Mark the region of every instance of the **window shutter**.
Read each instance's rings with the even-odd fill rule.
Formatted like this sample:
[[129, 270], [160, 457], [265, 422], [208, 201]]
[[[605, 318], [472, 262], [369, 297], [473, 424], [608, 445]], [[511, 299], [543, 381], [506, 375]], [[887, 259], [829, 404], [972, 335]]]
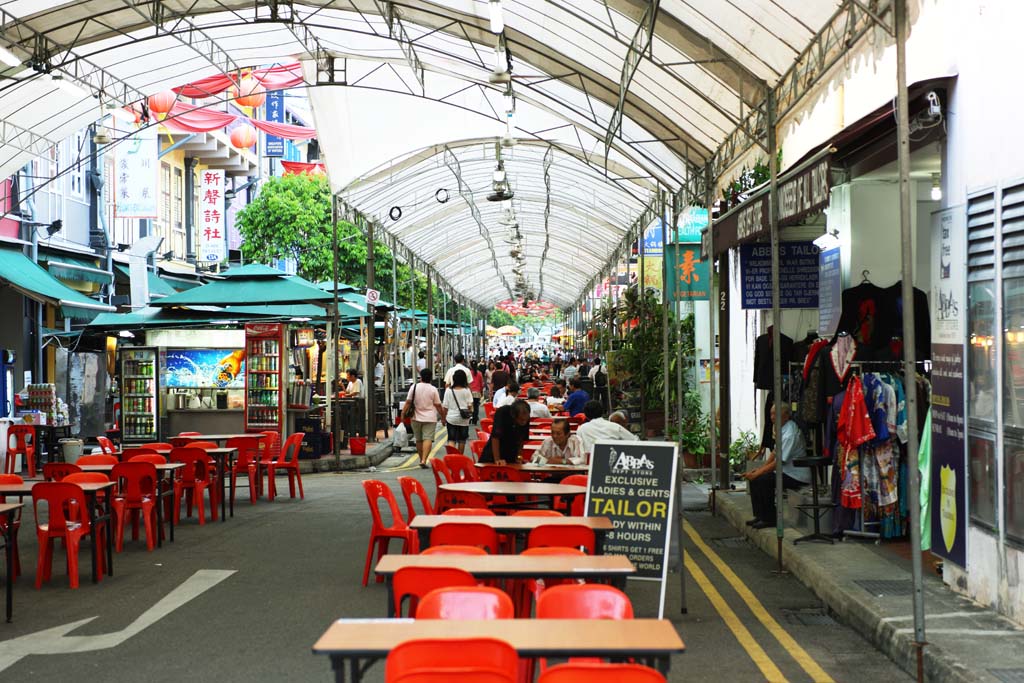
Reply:
[[969, 198], [967, 212], [968, 252], [968, 282], [988, 281], [994, 279], [995, 269], [995, 195], [992, 190]]

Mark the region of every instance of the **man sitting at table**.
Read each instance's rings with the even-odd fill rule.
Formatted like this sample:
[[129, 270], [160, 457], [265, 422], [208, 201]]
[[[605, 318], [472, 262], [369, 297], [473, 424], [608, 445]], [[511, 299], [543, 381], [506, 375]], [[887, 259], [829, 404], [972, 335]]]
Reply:
[[594, 444], [598, 441], [618, 441], [623, 440], [634, 441], [639, 440], [639, 437], [621, 426], [604, 418], [604, 407], [600, 401], [592, 400], [586, 403], [583, 411], [588, 420], [577, 429], [577, 435], [581, 441], [584, 452], [588, 455], [592, 455]]
[[582, 389], [582, 381], [577, 377], [573, 377], [569, 385], [572, 390], [564, 403], [564, 409], [571, 417], [584, 412], [584, 406], [590, 398], [590, 395]]
[[531, 413], [531, 417], [536, 418], [551, 418], [552, 416], [543, 398], [541, 398], [539, 388], [532, 387], [527, 390], [527, 401], [530, 406]]
[[362, 396], [362, 391], [363, 387], [362, 382], [358, 377], [356, 369], [350, 369], [346, 372], [348, 384], [344, 393], [345, 397], [352, 398], [358, 398]]
[[554, 464], [566, 464], [581, 465], [585, 464], [586, 460], [581, 441], [575, 434], [571, 434], [568, 420], [564, 418], [557, 418], [551, 424], [551, 435], [544, 440], [532, 457], [531, 462], [539, 465]]

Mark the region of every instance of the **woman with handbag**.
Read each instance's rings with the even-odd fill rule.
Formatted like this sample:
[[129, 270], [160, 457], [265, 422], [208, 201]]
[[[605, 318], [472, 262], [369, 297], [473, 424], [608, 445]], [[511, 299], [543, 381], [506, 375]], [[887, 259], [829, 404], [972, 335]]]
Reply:
[[468, 386], [468, 379], [464, 370], [457, 370], [453, 373], [451, 387], [445, 392], [443, 406], [446, 410], [447, 420], [448, 441], [463, 452], [468, 437], [469, 421], [472, 416], [473, 396]]
[[442, 405], [437, 389], [431, 384], [433, 373], [429, 368], [424, 368], [420, 373], [420, 382], [414, 384], [410, 389], [402, 409], [402, 419], [410, 419], [419, 459], [419, 464], [422, 469], [428, 467], [427, 461], [431, 451], [438, 418], [444, 423], [447, 412], [446, 408]]
[[473, 398], [473, 404], [471, 422], [473, 424], [479, 424], [479, 406], [483, 397], [486, 366], [481, 363], [479, 364], [471, 364], [472, 376], [470, 379], [469, 387]]

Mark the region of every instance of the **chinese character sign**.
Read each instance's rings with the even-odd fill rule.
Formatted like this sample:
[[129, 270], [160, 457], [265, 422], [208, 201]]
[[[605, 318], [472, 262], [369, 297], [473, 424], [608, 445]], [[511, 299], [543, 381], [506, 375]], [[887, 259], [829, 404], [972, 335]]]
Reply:
[[645, 230], [643, 237], [643, 255], [649, 257], [658, 256], [662, 256], [664, 246], [662, 237], [663, 233], [663, 221], [658, 218], [653, 225]]
[[210, 264], [221, 262], [225, 255], [225, 234], [224, 199], [225, 179], [223, 170], [206, 169], [200, 172], [200, 205], [197, 220], [199, 232], [198, 239], [199, 257], [202, 262]]
[[[280, 123], [285, 123], [284, 108], [284, 91], [277, 90], [268, 92], [266, 97], [265, 108], [265, 114], [267, 122]], [[267, 134], [266, 133], [264, 153], [266, 157], [280, 157], [284, 156], [285, 146], [283, 137]]]
[[157, 131], [156, 127], [150, 127], [131, 136], [117, 148], [113, 191], [115, 195], [115, 217], [120, 218], [158, 218], [158, 213], [158, 171], [157, 164], [158, 154]]
[[710, 270], [708, 262], [701, 259], [700, 243], [666, 245], [664, 258], [666, 295], [670, 301], [708, 300], [710, 295]]

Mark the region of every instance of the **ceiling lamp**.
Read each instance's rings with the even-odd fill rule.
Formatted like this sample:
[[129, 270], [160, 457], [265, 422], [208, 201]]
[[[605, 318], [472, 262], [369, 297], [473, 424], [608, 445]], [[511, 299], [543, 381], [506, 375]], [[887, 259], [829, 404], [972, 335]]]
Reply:
[[149, 110], [154, 113], [160, 115], [161, 118], [171, 111], [177, 99], [177, 95], [174, 91], [167, 90], [149, 97], [148, 102]]
[[504, 30], [504, 25], [502, 8], [500, 0], [489, 0], [489, 8], [490, 32], [497, 34], [501, 34]]
[[488, 79], [491, 84], [507, 84], [511, 82], [511, 75], [508, 70], [508, 63], [503, 39], [500, 36], [495, 49], [495, 65], [494, 69], [489, 75]]
[[255, 128], [249, 125], [243, 125], [237, 127], [231, 131], [230, 138], [231, 144], [237, 149], [247, 149], [253, 147], [256, 143], [258, 138], [257, 133]]
[[55, 86], [62, 90], [66, 93], [73, 96], [81, 98], [85, 98], [90, 95], [75, 82], [58, 73], [55, 73], [51, 76], [51, 80]]
[[235, 102], [242, 107], [253, 108], [263, 105], [266, 100], [266, 90], [261, 81], [250, 75], [241, 79], [235, 90]]
[[10, 67], [18, 67], [22, 65], [22, 60], [20, 59], [12, 52], [7, 48], [0, 46], [0, 61]]
[[838, 229], [826, 230], [826, 232], [813, 240], [813, 244], [822, 252], [827, 251], [835, 247], [839, 246], [840, 242], [838, 238]]

